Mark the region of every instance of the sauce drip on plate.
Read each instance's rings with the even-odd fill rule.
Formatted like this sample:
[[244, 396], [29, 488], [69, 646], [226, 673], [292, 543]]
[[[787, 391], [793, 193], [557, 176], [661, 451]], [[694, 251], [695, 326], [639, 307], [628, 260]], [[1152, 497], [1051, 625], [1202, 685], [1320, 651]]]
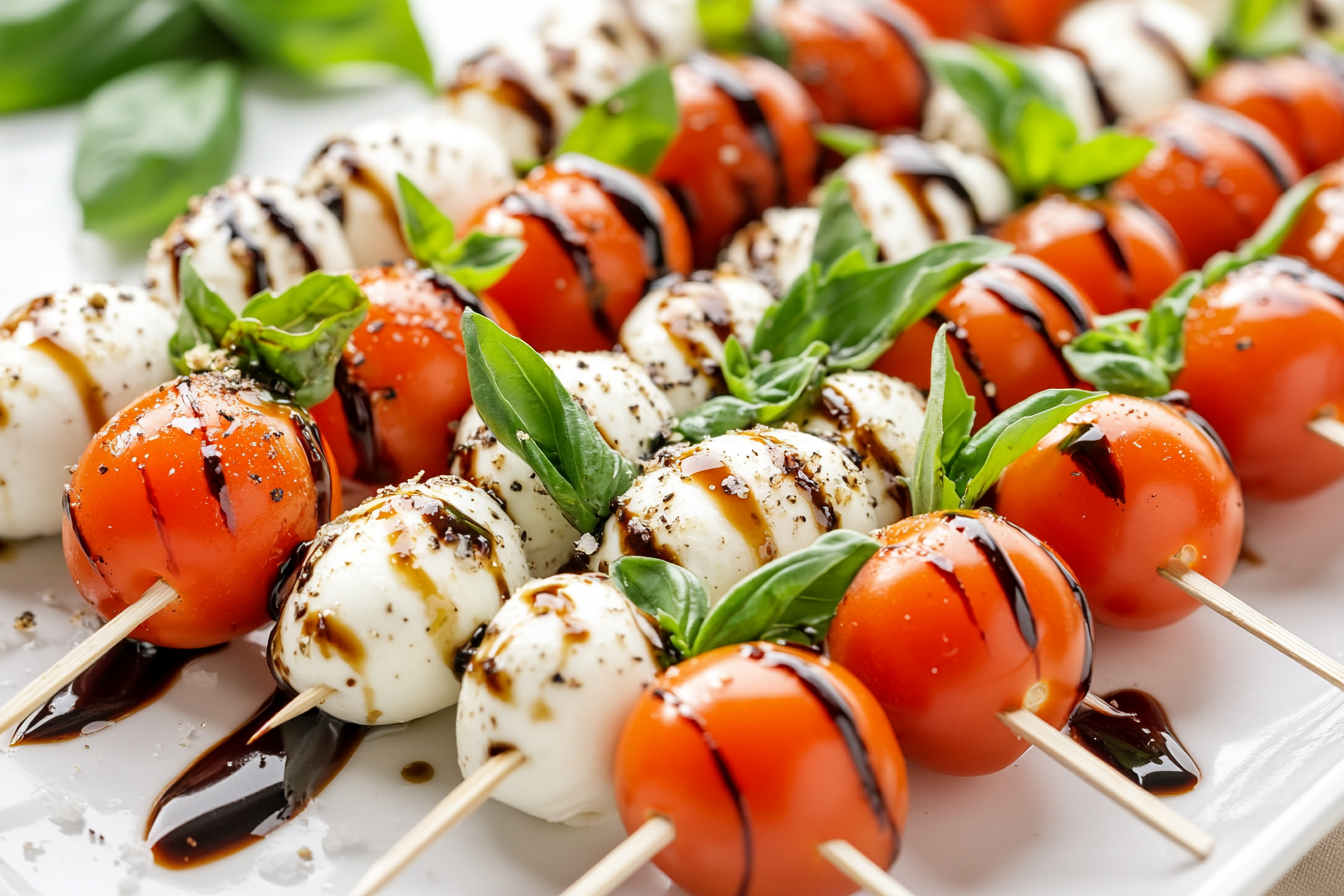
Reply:
[[1114, 709], [1108, 713], [1082, 705], [1071, 719], [1071, 733], [1075, 740], [1149, 792], [1159, 795], [1174, 795], [1189, 792], [1200, 782], [1200, 770], [1173, 731], [1165, 710], [1155, 698], [1141, 690], [1125, 689], [1101, 697]]

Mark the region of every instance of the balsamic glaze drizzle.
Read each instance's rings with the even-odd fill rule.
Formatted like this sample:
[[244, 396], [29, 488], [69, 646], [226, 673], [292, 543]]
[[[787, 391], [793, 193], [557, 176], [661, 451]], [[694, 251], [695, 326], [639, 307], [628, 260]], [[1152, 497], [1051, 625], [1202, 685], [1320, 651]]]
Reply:
[[1235, 466], [1229, 451], [1220, 436], [1209, 422], [1189, 406], [1189, 394], [1182, 390], [1174, 390], [1163, 395], [1153, 399], [1172, 408], [1177, 411], [1199, 430], [1212, 443], [1229, 467], [1235, 473]]
[[290, 422], [308, 461], [316, 495], [315, 508], [316, 525], [320, 527], [330, 521], [332, 493], [335, 486], [330, 465], [326, 453], [323, 449], [321, 436], [315, 423], [306, 413], [297, 410], [290, 413]]
[[598, 279], [584, 238], [569, 218], [545, 197], [521, 185], [501, 202], [501, 209], [509, 214], [530, 216], [542, 224], [560, 247], [568, 255], [587, 294], [590, 311], [599, 329], [615, 341], [615, 331], [605, 311], [606, 287]]
[[1025, 585], [1011, 560], [983, 523], [973, 515], [956, 511], [946, 511], [942, 514], [946, 523], [974, 545], [994, 573], [1012, 609], [1020, 634], [1030, 650], [1034, 652], [1039, 642], [1036, 621], [1027, 597]]
[[[859, 4], [866, 11], [890, 30], [899, 39], [906, 49], [910, 58], [917, 64], [920, 73], [921, 85], [919, 108], [924, 107], [933, 89], [933, 80], [927, 65], [924, 63], [920, 48], [923, 41], [912, 27], [910, 22], [900, 15], [888, 5], [877, 0], [859, 0]], [[824, 8], [828, 0], [822, 0], [819, 6]]]
[[577, 173], [594, 182], [608, 197], [618, 212], [643, 240], [645, 257], [650, 273], [646, 276], [645, 285], [671, 273], [665, 250], [665, 220], [662, 209], [649, 189], [633, 174], [581, 154], [567, 153], [558, 157], [551, 166], [559, 173]]
[[[251, 269], [248, 276], [247, 296], [255, 295], [271, 287], [271, 281], [265, 256], [262, 250], [241, 227], [237, 220], [237, 207], [233, 197], [226, 195], [219, 195], [213, 200], [231, 240], [237, 240], [245, 247], [251, 262]], [[180, 281], [177, 285], [180, 294], [181, 286]]]
[[374, 427], [374, 416], [372, 399], [367, 390], [351, 376], [347, 359], [341, 358], [334, 368], [334, 390], [339, 397], [345, 419], [347, 430], [358, 458], [358, 467], [352, 477], [361, 481], [378, 481], [380, 468], [377, 439]]
[[1080, 702], [1089, 690], [1093, 671], [1093, 622], [1090, 608], [1082, 588], [1072, 573], [1055, 552], [1030, 533], [1010, 521], [1000, 518], [1002, 522], [1012, 527], [1038, 547], [1054, 565], [1064, 579], [1079, 606], [1083, 618], [1085, 631], [1085, 650], [1077, 698]]
[[968, 617], [979, 633], [982, 641], [986, 641], [987, 637], [975, 614], [973, 606], [963, 584], [955, 572], [955, 565], [951, 559], [942, 554], [935, 551], [931, 551], [923, 558], [931, 565], [958, 596]]
[[1051, 293], [1060, 303], [1069, 315], [1077, 334], [1092, 329], [1088, 311], [1080, 294], [1069, 282], [1051, 268], [1034, 257], [1020, 254], [1013, 254], [997, 260], [993, 264], [1015, 270], [1031, 278]]
[[696, 53], [687, 60], [686, 64], [727, 96], [733, 103], [739, 116], [759, 147], [772, 162], [776, 172], [776, 189], [774, 197], [757, 197], [757, 201], [765, 206], [785, 204], [787, 193], [787, 177], [784, 169], [781, 149], [763, 108], [750, 84], [728, 64], [708, 54]]
[[1100, 698], [1113, 708], [1108, 712], [1081, 705], [1071, 719], [1072, 738], [1148, 792], [1160, 795], [1173, 795], [1188, 792], [1198, 784], [1201, 776], [1198, 766], [1176, 736], [1164, 709], [1154, 697], [1140, 690], [1124, 689]]
[[272, 228], [285, 237], [303, 258], [306, 272], [312, 272], [320, 269], [320, 264], [312, 250], [302, 237], [292, 220], [280, 210], [277, 203], [268, 196], [258, 195], [256, 201], [267, 217]]
[[1107, 497], [1118, 504], [1125, 504], [1125, 494], [1123, 472], [1117, 462], [1109, 439], [1102, 428], [1092, 423], [1078, 423], [1059, 445], [1060, 453], [1070, 457], [1087, 480]]
[[1182, 110], [1228, 133], [1241, 142], [1259, 157], [1279, 187], [1281, 192], [1286, 192], [1292, 185], [1293, 180], [1282, 164], [1273, 146], [1265, 142], [1265, 133], [1239, 114], [1203, 103], [1188, 102], [1181, 105]]
[[935, 310], [929, 314], [927, 318], [936, 330], [945, 324], [952, 324], [946, 334], [958, 347], [967, 366], [975, 377], [979, 385], [979, 390], [989, 409], [991, 416], [996, 416], [1001, 409], [997, 399], [997, 390], [994, 383], [988, 379], [984, 371], [983, 364], [970, 341], [968, 332], [954, 323], [940, 312]]

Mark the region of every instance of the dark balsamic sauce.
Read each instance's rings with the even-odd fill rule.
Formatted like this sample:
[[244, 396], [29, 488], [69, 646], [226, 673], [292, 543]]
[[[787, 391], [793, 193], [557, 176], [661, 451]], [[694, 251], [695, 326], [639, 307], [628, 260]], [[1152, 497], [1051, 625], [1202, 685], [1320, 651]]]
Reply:
[[1028, 600], [1024, 583], [1009, 557], [983, 523], [973, 515], [954, 511], [943, 512], [943, 519], [952, 528], [968, 540], [980, 553], [995, 575], [1012, 609], [1019, 632], [1030, 650], [1035, 651], [1039, 641], [1035, 618]]
[[401, 770], [401, 777], [409, 783], [416, 784], [426, 783], [435, 777], [435, 769], [431, 763], [423, 761], [412, 761], [404, 766]]
[[278, 689], [248, 722], [202, 755], [157, 797], [151, 809], [145, 836], [158, 866], [178, 869], [196, 866], [230, 855], [256, 842], [273, 830], [299, 814], [347, 763], [366, 734], [367, 727], [342, 722], [315, 709], [272, 730], [250, 745], [246, 741], [293, 696]]
[[28, 347], [45, 355], [53, 361], [62, 371], [80, 397], [87, 423], [92, 434], [99, 432], [109, 418], [104, 406], [102, 386], [94, 379], [84, 361], [49, 338], [44, 336], [33, 341]]
[[1167, 57], [1185, 78], [1188, 90], [1191, 94], [1199, 88], [1199, 79], [1177, 46], [1169, 39], [1167, 35], [1147, 22], [1141, 12], [1135, 11], [1135, 24], [1139, 32], [1145, 36], [1163, 55]]
[[1199, 783], [1201, 774], [1197, 765], [1176, 736], [1164, 709], [1154, 697], [1140, 690], [1125, 689], [1100, 698], [1114, 708], [1111, 713], [1081, 705], [1071, 719], [1071, 734], [1076, 741], [1147, 791], [1159, 795], [1175, 795], [1189, 792]]
[[1084, 621], [1085, 637], [1085, 649], [1079, 687], [1076, 693], [1078, 702], [1084, 698], [1090, 687], [1093, 670], [1093, 621], [1089, 605], [1081, 585], [1056, 553], [1033, 535], [1010, 521], [1000, 518], [1003, 523], [1012, 527], [1040, 549], [1053, 564], [1069, 588], [1077, 603]]
[[648, 188], [635, 175], [581, 154], [566, 153], [555, 160], [552, 166], [559, 174], [577, 173], [594, 182], [609, 198], [618, 212], [643, 240], [645, 256], [650, 272], [646, 278], [645, 285], [670, 273], [665, 247], [665, 222], [662, 209]]
[[156, 701], [177, 681], [184, 667], [195, 658], [216, 651], [219, 647], [190, 650], [164, 648], [127, 639], [121, 641], [36, 710], [19, 726], [10, 742], [11, 746], [63, 742], [79, 737], [87, 726], [118, 721]]
[[[241, 227], [237, 220], [237, 208], [234, 199], [227, 195], [218, 195], [214, 202], [231, 240], [237, 240], [245, 247], [251, 261], [251, 269], [248, 275], [246, 294], [252, 296], [270, 288], [271, 282], [265, 256], [261, 249]], [[179, 281], [178, 288], [180, 294], [181, 288]]]
[[137, 468], [143, 485], [146, 501], [151, 513], [152, 520], [155, 526], [157, 536], [164, 551], [166, 567], [170, 575], [177, 576], [179, 569], [175, 555], [172, 549], [164, 516], [161, 503], [143, 465]]
[[336, 365], [334, 372], [334, 389], [339, 397], [346, 423], [347, 430], [358, 458], [358, 468], [353, 473], [353, 479], [364, 482], [377, 482], [380, 467], [377, 438], [375, 430], [372, 398], [367, 390], [351, 374], [343, 357]]
[[971, 343], [967, 331], [954, 323], [940, 312], [935, 310], [929, 314], [927, 319], [936, 330], [945, 324], [951, 324], [946, 334], [957, 346], [965, 363], [975, 377], [979, 386], [979, 390], [989, 409], [991, 416], [996, 416], [1001, 409], [997, 399], [997, 387], [985, 374], [982, 362]]
[[291, 219], [281, 211], [275, 201], [265, 196], [257, 196], [256, 201], [266, 215], [273, 229], [285, 237], [303, 258], [306, 272], [318, 271], [320, 265], [314, 253], [304, 240]]
[[1130, 261], [1111, 228], [1108, 216], [1099, 209], [1092, 209], [1094, 220], [1094, 231], [1104, 250], [1111, 259], [1118, 273], [1126, 282], [1132, 285]]
[[1229, 467], [1235, 473], [1235, 466], [1229, 451], [1220, 436], [1208, 421], [1202, 416], [1189, 407], [1189, 394], [1181, 390], [1174, 390], [1154, 399], [1158, 402], [1164, 404], [1180, 413], [1184, 418], [1198, 429], [1212, 443]]
[[1009, 280], [999, 277], [990, 268], [983, 268], [966, 279], [966, 285], [984, 289], [1004, 302], [1035, 332], [1039, 335], [1067, 378], [1072, 379], [1074, 374], [1061, 349], [1052, 337], [1042, 311], [1025, 291]]
[[543, 196], [524, 187], [519, 187], [502, 201], [500, 208], [509, 214], [530, 216], [542, 224], [558, 245], [568, 255], [587, 294], [590, 311], [596, 324], [603, 333], [615, 339], [615, 331], [605, 311], [606, 289], [597, 277], [584, 237], [564, 212]]
[[940, 216], [930, 207], [924, 187], [930, 181], [941, 183], [961, 201], [971, 216], [975, 227], [981, 224], [976, 204], [965, 186], [953, 170], [933, 152], [931, 144], [913, 135], [897, 135], [884, 138], [880, 146], [881, 153], [891, 164], [898, 177], [907, 182], [911, 199], [918, 205], [922, 215], [934, 230], [939, 240], [946, 237]]
[[475, 630], [467, 642], [457, 650], [451, 667], [454, 677], [461, 681], [472, 663], [481, 646], [488, 629], [488, 623], [482, 623]]
[[[859, 0], [859, 5], [893, 33], [904, 46], [909, 56], [919, 67], [921, 82], [919, 108], [925, 107], [933, 88], [933, 80], [927, 66], [923, 61], [921, 47], [924, 41], [910, 21], [890, 5], [877, 0]], [[829, 0], [822, 0], [818, 7], [824, 9]]]
[[1281, 192], [1287, 192], [1294, 180], [1282, 164], [1275, 147], [1265, 142], [1266, 133], [1239, 114], [1210, 105], [1196, 102], [1188, 102], [1181, 105], [1182, 110], [1228, 133], [1241, 142], [1258, 156], [1276, 182]]
[[312, 419], [305, 413], [295, 411], [290, 414], [290, 422], [308, 461], [315, 492], [315, 513], [317, 526], [320, 527], [330, 521], [331, 515], [333, 490], [335, 486], [331, 469], [326, 453], [323, 448], [320, 432]]
[[804, 460], [790, 445], [774, 437], [763, 429], [744, 433], [748, 437], [765, 446], [773, 464], [785, 476], [793, 480], [795, 484], [808, 498], [812, 505], [814, 518], [819, 527], [826, 532], [836, 529], [839, 524], [839, 516], [824, 489]]
[[498, 100], [511, 107], [532, 121], [538, 130], [538, 152], [541, 157], [548, 156], [557, 144], [557, 129], [553, 114], [546, 105], [528, 86], [526, 75], [510, 60], [498, 52], [489, 50], [479, 56], [464, 63], [460, 70], [457, 83], [448, 89], [451, 95], [473, 86], [493, 85], [489, 92]]
[[1257, 270], [1285, 276], [1311, 289], [1318, 291], [1335, 300], [1344, 302], [1344, 284], [1298, 259], [1279, 255], [1274, 255], [1256, 262], [1242, 269], [1249, 274]]
[[62, 506], [65, 519], [70, 528], [76, 544], [82, 556], [92, 570], [103, 579], [103, 574], [91, 552], [84, 534], [75, 516], [70, 497], [70, 489], [68, 485], [64, 489], [62, 500]]
[[987, 637], [976, 616], [973, 606], [962, 582], [956, 573], [953, 561], [944, 555], [935, 551], [931, 551], [924, 558], [937, 572], [940, 576], [958, 596], [969, 619], [979, 633], [982, 641], [986, 641]]
[[1078, 423], [1059, 445], [1060, 453], [1070, 457], [1086, 479], [1107, 497], [1118, 504], [1125, 504], [1125, 494], [1123, 473], [1118, 464], [1110, 441], [1102, 428], [1092, 423]]
[[270, 589], [268, 599], [268, 612], [271, 618], [278, 621], [287, 599], [294, 589], [295, 584], [313, 541], [307, 541], [298, 543], [278, 568], [275, 580]]
[[775, 167], [776, 179], [776, 189], [774, 197], [757, 197], [758, 204], [764, 202], [764, 206], [785, 204], [787, 179], [783, 164], [781, 149], [763, 108], [750, 84], [731, 66], [719, 59], [704, 53], [697, 53], [689, 58], [685, 64], [711, 83], [731, 100], [740, 118], [758, 146]]
[[1077, 334], [1092, 329], [1089, 313], [1080, 294], [1069, 282], [1051, 268], [1034, 257], [1019, 254], [1015, 254], [997, 260], [991, 264], [1016, 270], [1037, 282], [1055, 297], [1068, 313]]

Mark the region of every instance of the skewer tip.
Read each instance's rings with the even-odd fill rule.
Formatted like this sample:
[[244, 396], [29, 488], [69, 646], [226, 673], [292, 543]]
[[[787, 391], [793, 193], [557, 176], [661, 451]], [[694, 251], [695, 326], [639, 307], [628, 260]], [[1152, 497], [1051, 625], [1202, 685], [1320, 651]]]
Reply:
[[317, 685], [307, 689], [295, 697], [283, 708], [267, 721], [249, 738], [247, 743], [251, 744], [272, 730], [318, 706], [337, 693], [336, 689], [326, 685]]

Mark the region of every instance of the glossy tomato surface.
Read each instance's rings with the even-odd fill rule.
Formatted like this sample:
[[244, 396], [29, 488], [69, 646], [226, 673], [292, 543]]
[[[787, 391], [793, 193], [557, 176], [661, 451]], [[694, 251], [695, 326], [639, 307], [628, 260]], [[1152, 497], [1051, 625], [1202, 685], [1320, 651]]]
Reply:
[[909, 328], [872, 368], [904, 380], [925, 391], [929, 388], [929, 359], [937, 329], [944, 322], [950, 322], [949, 343], [956, 368], [976, 403], [976, 424], [981, 427], [1002, 410], [1044, 389], [1072, 387], [1078, 383], [1062, 354], [1062, 346], [1090, 325], [1093, 312], [1090, 302], [1058, 274], [1032, 257], [1010, 256], [992, 262], [969, 276], [940, 302], [935, 313]]
[[1299, 168], [1279, 141], [1255, 122], [1235, 112], [1197, 102], [1185, 102], [1138, 129], [1157, 144], [1144, 161], [1112, 186], [1112, 196], [1145, 204], [1170, 225], [1192, 266], [1202, 266], [1215, 252], [1229, 250], [1252, 235], [1269, 214], [1278, 198], [1301, 177]]
[[182, 596], [133, 632], [132, 637], [164, 647], [191, 648], [220, 644], [268, 623], [268, 595], [279, 567], [299, 543], [313, 538], [319, 526], [340, 512], [340, 497], [329, 458], [316, 427], [303, 409], [278, 399], [253, 382], [200, 373], [157, 388], [121, 411], [93, 438], [72, 475], [62, 536], [66, 562], [80, 594], [106, 620], [134, 602], [161, 577]]
[[844, 896], [855, 887], [816, 851], [818, 843], [843, 838], [883, 868], [895, 860], [907, 811], [906, 771], [900, 748], [875, 698], [846, 670], [815, 654], [761, 643], [720, 648], [670, 668], [640, 697], [621, 735], [614, 771], [617, 802], [625, 829], [633, 832], [654, 815], [670, 819], [676, 827], [676, 839], [653, 862], [691, 896], [772, 896], [783, 893]]
[[1344, 476], [1344, 450], [1307, 429], [1307, 424], [1320, 414], [1344, 419], [1344, 286], [1294, 259], [1276, 257], [1247, 266], [1201, 292], [1193, 301], [1186, 323], [1186, 366], [1174, 385], [1190, 394], [1191, 407], [1209, 421], [1227, 444], [1247, 496], [1281, 501], [1309, 494]]
[[725, 58], [699, 54], [672, 70], [680, 117], [680, 128], [655, 170], [655, 177], [672, 191], [686, 215], [693, 238], [695, 264], [699, 268], [713, 267], [724, 242], [738, 229], [753, 220], [770, 206], [802, 204], [816, 181], [819, 148], [811, 129], [820, 116], [804, 88], [786, 71], [763, 58]]
[[1336, 163], [1320, 171], [1321, 184], [1302, 208], [1292, 228], [1279, 248], [1281, 254], [1300, 258], [1336, 280], [1344, 280], [1344, 163]]
[[998, 38], [1009, 42], [1023, 44], [1047, 44], [1052, 43], [1060, 24], [1067, 13], [1077, 4], [1079, 0], [987, 0]]
[[993, 17], [991, 0], [907, 0], [906, 4], [923, 20], [937, 37], [957, 39], [978, 35], [998, 37], [1000, 31]]
[[461, 335], [461, 316], [467, 306], [487, 314], [516, 336], [514, 323], [492, 302], [477, 299], [459, 285], [426, 269], [396, 265], [355, 271], [352, 275], [370, 300], [369, 314], [349, 339], [336, 373], [336, 392], [311, 410], [343, 473], [356, 481], [375, 486], [399, 483], [423, 471], [426, 477], [446, 474], [458, 421], [472, 404]]
[[484, 292], [510, 316], [522, 337], [540, 351], [593, 351], [610, 349], [623, 322], [652, 281], [673, 272], [685, 274], [691, 270], [691, 240], [684, 218], [666, 190], [651, 180], [580, 156], [565, 156], [533, 170], [512, 193], [479, 212], [472, 226], [490, 233], [519, 237], [527, 246], [507, 274]]
[[1026, 707], [1056, 728], [1062, 728], [1088, 688], [1091, 671], [1091, 628], [1086, 602], [1059, 558], [1020, 528], [986, 511], [937, 513], [908, 518], [874, 534], [884, 546], [861, 570], [842, 599], [828, 638], [831, 657], [854, 673], [881, 703], [909, 760], [944, 774], [987, 775], [1010, 764], [1029, 747], [1001, 723], [998, 712]]
[[1166, 223], [1145, 208], [1132, 203], [1054, 195], [1035, 202], [1010, 216], [993, 230], [994, 237], [1013, 243], [1019, 251], [1042, 261], [1076, 285], [1091, 302], [1097, 314], [1111, 314], [1131, 308], [1145, 309], [1188, 269], [1184, 253]]
[[1200, 604], [1158, 576], [1156, 569], [1191, 547], [1190, 567], [1221, 586], [1231, 574], [1240, 552], [1244, 521], [1241, 489], [1220, 444], [1179, 406], [1114, 393], [1083, 407], [1007, 468], [997, 486], [996, 508], [1002, 515], [1045, 541], [1070, 565], [1083, 589], [1097, 621], [1125, 629], [1148, 629], [1170, 624], [1193, 612]]
[[927, 36], [927, 28], [912, 11], [896, 0], [787, 0], [775, 10], [773, 22], [790, 43], [789, 71], [807, 90], [824, 120], [879, 131], [919, 127], [932, 82], [918, 54]]

